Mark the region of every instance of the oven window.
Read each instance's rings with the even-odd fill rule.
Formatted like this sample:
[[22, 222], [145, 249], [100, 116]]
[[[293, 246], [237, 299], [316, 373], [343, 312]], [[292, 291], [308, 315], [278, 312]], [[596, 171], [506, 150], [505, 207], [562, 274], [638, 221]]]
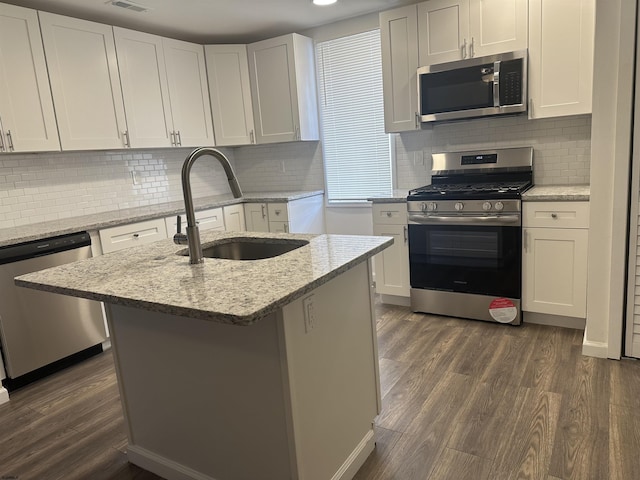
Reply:
[[501, 256], [501, 245], [499, 231], [441, 231], [437, 230], [429, 233], [429, 240], [427, 244], [427, 254], [434, 264], [447, 265], [455, 265], [465, 267], [471, 267], [482, 266], [496, 269]]
[[437, 225], [417, 225], [411, 224], [409, 230], [410, 278], [412, 288], [425, 288], [439, 290], [520, 298], [521, 280], [521, 228], [509, 226]]

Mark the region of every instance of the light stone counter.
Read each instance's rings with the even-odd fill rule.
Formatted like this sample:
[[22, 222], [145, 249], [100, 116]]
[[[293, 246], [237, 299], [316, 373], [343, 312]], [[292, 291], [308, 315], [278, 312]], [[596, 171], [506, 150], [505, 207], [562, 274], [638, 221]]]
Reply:
[[392, 196], [376, 197], [371, 197], [366, 199], [374, 204], [379, 203], [397, 203], [406, 202], [406, 198], [408, 194], [408, 190], [398, 189], [393, 191]]
[[[244, 261], [205, 258], [202, 265], [189, 265], [189, 257], [176, 254], [187, 250], [169, 240], [160, 241], [21, 276], [16, 279], [16, 285], [157, 312], [238, 325], [248, 325], [289, 303], [369, 258], [392, 244], [392, 239], [384, 237], [260, 233], [261, 238], [307, 239], [310, 244], [276, 257], [262, 260]], [[257, 237], [255, 232], [201, 232], [202, 246], [231, 237]]]
[[590, 185], [542, 185], [533, 187], [522, 194], [522, 201], [589, 201], [590, 195]]
[[[0, 247], [61, 235], [82, 231], [97, 230], [124, 224], [137, 222], [184, 213], [184, 201], [177, 201], [140, 207], [131, 208], [80, 216], [4, 229], [0, 229]], [[323, 190], [313, 191], [269, 192], [245, 193], [242, 198], [236, 199], [230, 194], [212, 196], [194, 199], [196, 211], [240, 203], [267, 202], [286, 202], [323, 194]]]

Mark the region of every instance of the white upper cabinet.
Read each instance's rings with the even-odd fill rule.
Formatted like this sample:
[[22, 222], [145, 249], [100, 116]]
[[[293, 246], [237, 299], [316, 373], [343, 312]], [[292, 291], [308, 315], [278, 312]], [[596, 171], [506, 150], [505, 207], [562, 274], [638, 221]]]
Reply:
[[114, 27], [114, 32], [127, 121], [129, 146], [138, 148], [180, 146], [210, 146], [214, 144], [203, 51], [200, 45], [173, 40], [145, 33]]
[[430, 0], [418, 5], [419, 60], [421, 66], [452, 61], [468, 57], [469, 29], [469, 0]]
[[249, 77], [247, 49], [246, 45], [205, 45], [205, 54], [213, 120], [216, 144], [220, 146], [226, 146], [243, 145], [255, 143], [254, 124]]
[[527, 0], [430, 0], [418, 5], [419, 60], [421, 66], [490, 55], [527, 48]]
[[0, 152], [51, 151], [60, 150], [60, 146], [54, 112], [37, 14], [35, 10], [0, 3]]
[[594, 48], [595, 0], [529, 0], [529, 91], [530, 99], [529, 118], [539, 118], [591, 113], [592, 109], [593, 53]]
[[177, 146], [189, 147], [208, 146], [215, 145], [213, 134], [213, 130], [203, 46], [177, 40], [162, 38], [169, 90], [171, 111]]
[[417, 78], [416, 71], [419, 66], [418, 59], [417, 10], [416, 4], [380, 13], [380, 19], [384, 106], [385, 118], [385, 131], [389, 133], [415, 130], [419, 127], [417, 97]]
[[124, 100], [130, 146], [138, 148], [153, 147], [172, 147], [173, 132], [165, 65], [161, 37], [140, 32], [114, 27], [114, 35], [117, 51], [118, 62]]
[[62, 150], [112, 149], [125, 147], [126, 124], [112, 28], [111, 26], [43, 12], [39, 12], [42, 35], [61, 142]]
[[309, 38], [296, 34], [290, 34], [248, 45], [249, 67], [257, 143], [270, 143], [303, 140], [318, 140], [319, 136], [316, 91], [315, 67], [313, 41]]

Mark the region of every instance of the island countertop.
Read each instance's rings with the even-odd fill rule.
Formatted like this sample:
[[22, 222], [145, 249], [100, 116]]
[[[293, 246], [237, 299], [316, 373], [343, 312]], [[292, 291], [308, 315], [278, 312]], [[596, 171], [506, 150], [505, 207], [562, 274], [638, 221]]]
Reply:
[[165, 313], [235, 325], [249, 325], [350, 269], [391, 245], [394, 241], [389, 237], [381, 237], [346, 235], [321, 235], [210, 231], [201, 233], [203, 247], [233, 237], [245, 237], [267, 239], [297, 239], [308, 240], [309, 244], [282, 255], [267, 259], [243, 261], [205, 258], [202, 264], [190, 265], [188, 256], [179, 255], [187, 249], [168, 240], [131, 248], [17, 277], [15, 283], [19, 286]]

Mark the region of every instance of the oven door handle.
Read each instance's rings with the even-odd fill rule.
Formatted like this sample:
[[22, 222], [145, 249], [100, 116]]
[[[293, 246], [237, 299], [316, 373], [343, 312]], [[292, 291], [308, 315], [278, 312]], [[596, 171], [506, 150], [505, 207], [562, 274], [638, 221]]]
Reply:
[[408, 219], [410, 224], [419, 224], [423, 225], [436, 224], [458, 224], [462, 225], [477, 224], [506, 225], [521, 224], [521, 215], [509, 215], [493, 216], [489, 215], [483, 216], [466, 216], [422, 215], [415, 215], [409, 214]]

